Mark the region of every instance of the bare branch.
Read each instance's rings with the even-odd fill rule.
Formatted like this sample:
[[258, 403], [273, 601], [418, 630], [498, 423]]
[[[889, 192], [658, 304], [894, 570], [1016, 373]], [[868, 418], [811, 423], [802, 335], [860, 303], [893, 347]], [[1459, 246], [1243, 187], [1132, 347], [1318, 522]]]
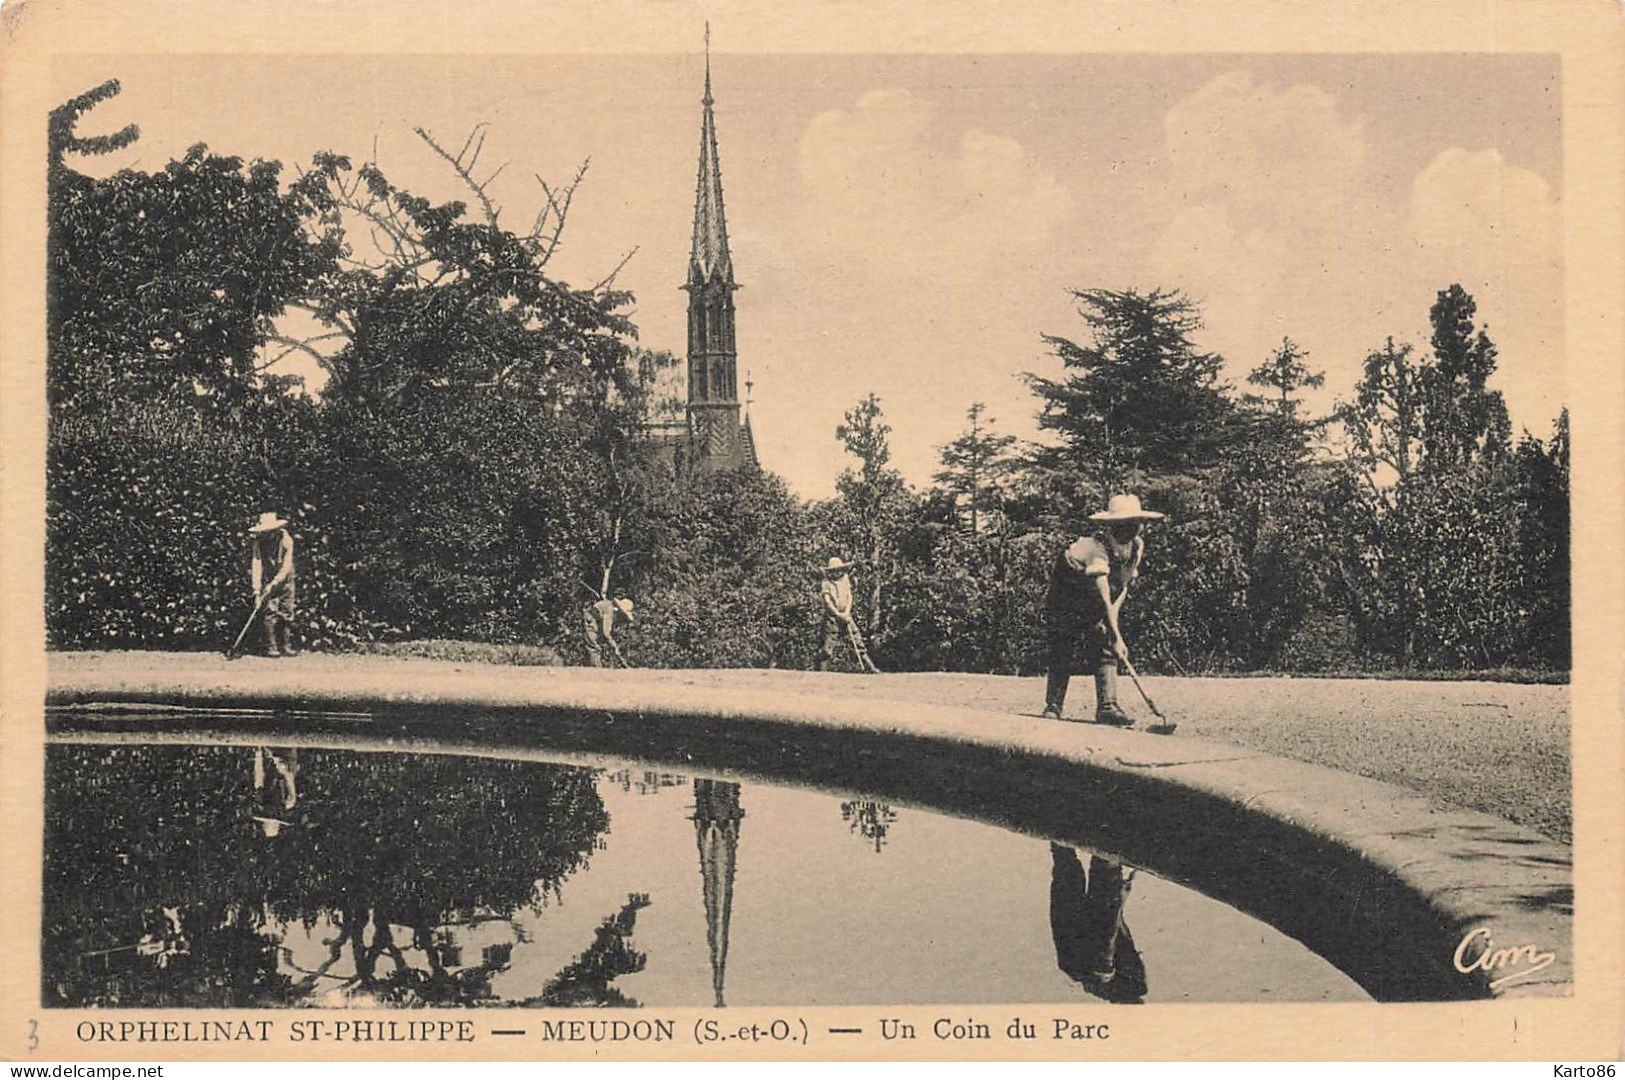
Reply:
[[454, 156], [436, 141], [428, 131], [420, 126], [413, 131], [439, 156], [445, 160], [477, 198], [482, 208], [487, 224], [494, 229], [499, 227], [498, 219], [499, 213], [486, 192], [486, 186], [501, 172], [501, 168], [484, 182], [476, 181], [472, 171], [483, 148], [485, 135], [480, 133], [472, 155], [465, 165], [462, 154]]
[[324, 312], [312, 305], [298, 301], [290, 301], [286, 306], [316, 316], [319, 320], [328, 321], [338, 326], [344, 335], [353, 339], [356, 333], [354, 326], [350, 325], [341, 315], [331, 312]]
[[316, 350], [311, 342], [348, 336], [342, 332], [334, 332], [307, 339], [298, 339], [279, 334], [267, 335], [267, 342], [286, 346], [283, 352], [263, 365], [257, 367], [255, 371], [265, 371], [295, 351], [306, 353], [316, 361], [330, 375], [335, 373], [331, 358]]
[[[548, 206], [539, 214], [530, 234], [526, 239], [541, 264], [545, 265], [559, 246], [573, 196], [584, 178], [590, 165], [590, 158], [584, 161], [568, 184], [556, 191], [537, 174], [535, 178], [542, 189]], [[547, 221], [550, 212], [552, 220], [550, 231]]]
[[461, 160], [468, 152], [475, 139], [488, 124], [482, 121], [475, 124], [471, 130], [463, 146], [457, 156], [457, 160]]
[[609, 274], [593, 286], [589, 291], [595, 293], [602, 291], [612, 285], [617, 276], [639, 250], [639, 246], [633, 246], [619, 262]]

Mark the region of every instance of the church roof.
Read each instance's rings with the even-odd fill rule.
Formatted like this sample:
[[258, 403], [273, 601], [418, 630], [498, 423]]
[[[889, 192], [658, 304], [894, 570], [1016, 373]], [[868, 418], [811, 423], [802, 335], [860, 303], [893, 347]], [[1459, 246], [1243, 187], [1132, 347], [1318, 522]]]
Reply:
[[695, 210], [689, 275], [691, 284], [718, 280], [732, 284], [732, 269], [727, 236], [712, 97], [707, 29], [706, 70]]

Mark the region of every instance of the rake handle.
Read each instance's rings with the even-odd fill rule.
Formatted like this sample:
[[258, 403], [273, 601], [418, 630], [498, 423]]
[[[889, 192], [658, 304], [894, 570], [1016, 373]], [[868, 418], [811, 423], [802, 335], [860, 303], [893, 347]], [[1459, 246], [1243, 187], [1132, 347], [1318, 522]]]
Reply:
[[225, 655], [229, 658], [235, 655], [250, 630], [260, 614], [266, 602], [266, 597], [262, 595], [257, 601], [248, 619]]
[[1150, 710], [1161, 720], [1166, 721], [1166, 717], [1157, 706], [1144, 688], [1132, 663], [1126, 658], [1121, 658], [1125, 669]]

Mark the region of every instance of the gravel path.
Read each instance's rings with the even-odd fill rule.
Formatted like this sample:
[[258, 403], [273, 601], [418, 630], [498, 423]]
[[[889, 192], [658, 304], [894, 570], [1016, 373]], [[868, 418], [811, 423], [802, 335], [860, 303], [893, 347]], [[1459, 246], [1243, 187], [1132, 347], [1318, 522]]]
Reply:
[[[1523, 824], [1561, 842], [1572, 843], [1568, 686], [1500, 683], [1296, 678], [1186, 678], [1142, 676], [1142, 681], [1163, 712], [1179, 723], [1177, 734], [1215, 739], [1396, 784], [1430, 796], [1441, 806], [1483, 811]], [[797, 691], [957, 705], [1036, 715], [1044, 701], [1042, 679], [941, 673], [895, 674], [876, 676], [790, 672], [705, 672], [706, 681], [745, 686], [768, 680]], [[1092, 679], [1074, 679], [1068, 715], [1089, 717], [1093, 707]], [[1144, 724], [1154, 720], [1126, 677], [1119, 690], [1123, 705]], [[692, 679], [692, 673], [671, 672], [673, 679]]]
[[[1443, 807], [1487, 812], [1526, 826], [1566, 844], [1572, 844], [1569, 687], [1565, 685], [1307, 678], [1197, 678], [1146, 676], [1145, 686], [1179, 730], [1171, 737], [1194, 736], [1226, 742], [1387, 782], [1424, 794]], [[639, 681], [757, 690], [766, 695], [790, 693], [958, 706], [1037, 716], [1043, 701], [1043, 679], [947, 673], [912, 673], [871, 676], [838, 673], [715, 669], [699, 671], [638, 671]], [[1069, 703], [1072, 715], [1086, 719], [1093, 711], [1092, 679], [1075, 678]], [[142, 653], [144, 667], [197, 666], [200, 654]], [[1119, 688], [1122, 704], [1145, 725], [1154, 719], [1126, 677]], [[474, 645], [450, 660], [455, 664], [483, 665], [487, 659], [511, 660], [500, 651]], [[344, 668], [356, 662], [348, 656], [311, 654], [298, 658], [300, 666]], [[614, 672], [597, 672], [594, 678], [615, 678]]]

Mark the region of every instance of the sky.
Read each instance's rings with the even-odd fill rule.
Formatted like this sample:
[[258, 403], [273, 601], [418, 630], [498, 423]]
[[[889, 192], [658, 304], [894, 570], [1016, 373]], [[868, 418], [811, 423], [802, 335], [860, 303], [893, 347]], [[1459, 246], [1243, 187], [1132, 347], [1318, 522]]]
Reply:
[[[1474, 295], [1502, 360], [1492, 385], [1506, 395], [1515, 426], [1545, 437], [1566, 399], [1562, 309], [1562, 161], [1559, 59], [1543, 54], [776, 55], [728, 53], [720, 37], [711, 61], [719, 144], [736, 280], [739, 370], [755, 382], [750, 412], [761, 461], [805, 497], [826, 496], [847, 460], [834, 433], [845, 409], [873, 390], [892, 428], [893, 461], [915, 485], [929, 483], [939, 449], [965, 428], [965, 410], [980, 400], [1003, 432], [1035, 438], [1037, 404], [1021, 373], [1059, 374], [1042, 334], [1086, 338], [1071, 289], [1182, 289], [1202, 306], [1199, 346], [1223, 355], [1235, 385], [1289, 334], [1328, 377], [1309, 402], [1322, 411], [1351, 393], [1363, 357], [1390, 336], [1427, 348], [1427, 313], [1438, 290], [1458, 281]], [[590, 158], [553, 271], [576, 285], [597, 281], [635, 248], [617, 283], [634, 292], [641, 344], [680, 353], [685, 340], [684, 278], [692, 221], [704, 61], [697, 33], [693, 54], [618, 56], [232, 56], [87, 58], [55, 74], [60, 98], [118, 76], [124, 92], [81, 122], [82, 135], [140, 123], [141, 142], [94, 167], [155, 169], [199, 141], [220, 153], [301, 163], [323, 149], [378, 160], [395, 182], [434, 199], [461, 197], [458, 181], [411, 132], [416, 125], [457, 146], [476, 122], [490, 124], [482, 165], [509, 164], [491, 189], [509, 227], [524, 229], [542, 202], [535, 176], [562, 182]], [[317, 377], [292, 356], [286, 370]]]

